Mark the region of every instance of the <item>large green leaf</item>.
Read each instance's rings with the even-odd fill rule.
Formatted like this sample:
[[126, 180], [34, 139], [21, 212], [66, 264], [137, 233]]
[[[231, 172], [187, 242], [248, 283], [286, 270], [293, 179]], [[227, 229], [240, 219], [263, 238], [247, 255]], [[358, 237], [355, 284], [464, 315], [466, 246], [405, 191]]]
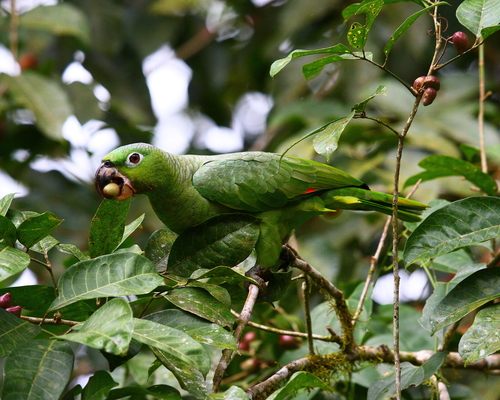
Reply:
[[204, 347], [198, 342], [185, 333], [181, 331], [159, 323], [148, 320], [140, 319], [133, 319], [134, 329], [133, 335], [134, 339], [151, 347], [161, 350], [164, 354], [181, 361], [200, 371], [203, 375], [207, 374], [210, 368], [210, 358]]
[[28, 254], [20, 250], [6, 245], [4, 241], [0, 240], [0, 282], [22, 271], [27, 268], [30, 262], [30, 258]]
[[500, 268], [484, 268], [474, 273], [461, 281], [454, 287], [447, 294], [435, 307], [429, 318], [429, 322], [433, 333], [459, 320], [463, 317], [484, 304], [499, 297], [500, 297]]
[[145, 257], [132, 253], [117, 253], [115, 254], [102, 256], [94, 259], [81, 261], [75, 264], [65, 271], [59, 280], [59, 295], [52, 304], [50, 310], [56, 310], [80, 300], [103, 297], [114, 297], [130, 295], [146, 294], [150, 292], [163, 282], [162, 278], [157, 275], [154, 265]]
[[119, 399], [127, 397], [128, 398], [134, 398], [131, 396], [137, 396], [137, 398], [147, 398], [146, 396], [148, 395], [152, 398], [156, 399], [169, 400], [182, 400], [183, 398], [180, 394], [178, 390], [172, 387], [167, 385], [160, 384], [158, 385], [154, 385], [146, 388], [139, 386], [129, 386], [117, 389], [110, 391], [106, 399], [111, 400]]
[[32, 339], [41, 331], [41, 327], [32, 324], [23, 320], [9, 312], [2, 309], [0, 309], [0, 319], [2, 322], [0, 325], [0, 357], [4, 357], [19, 346], [23, 346], [24, 343]]
[[247, 214], [224, 214], [212, 218], [194, 227], [189, 228], [182, 232], [173, 244], [168, 261], [167, 272], [171, 274], [188, 277], [196, 270], [200, 268], [206, 268], [210, 269], [219, 266], [234, 266], [246, 259], [252, 252], [259, 236], [259, 230], [260, 220]]
[[36, 285], [11, 287], [0, 289], [0, 295], [9, 292], [11, 293], [13, 305], [17, 305], [22, 306], [23, 309], [45, 312], [55, 298], [54, 288], [50, 286]]
[[500, 325], [500, 305], [496, 304], [479, 311], [476, 315], [473, 324], [462, 337], [459, 344], [459, 352], [466, 364], [479, 360], [500, 350], [500, 338], [498, 333]]
[[163, 228], [154, 232], [150, 237], [145, 247], [145, 256], [149, 259], [155, 264], [158, 271], [165, 271], [167, 267], [168, 259], [172, 246], [178, 236], [176, 233], [167, 228]]
[[478, 38], [486, 39], [491, 34], [500, 29], [500, 2], [497, 0], [464, 0], [457, 9], [456, 14], [458, 21], [469, 30]]
[[9, 209], [12, 201], [14, 198], [15, 194], [13, 193], [5, 196], [0, 199], [0, 216], [6, 216]]
[[300, 372], [295, 372], [285, 385], [266, 399], [271, 400], [283, 400], [289, 395], [294, 393], [298, 390], [304, 388], [319, 388], [326, 391], [331, 392], [333, 391], [332, 387], [326, 383], [316, 376], [308, 372], [304, 371], [298, 371]]
[[29, 70], [24, 70], [21, 75], [13, 76], [2, 75], [2, 81], [7, 84], [8, 88], [14, 99], [20, 105], [32, 111], [36, 118], [36, 124], [41, 131], [48, 137], [55, 140], [62, 140], [62, 128], [67, 119], [73, 112], [70, 99], [60, 82], [50, 78]]
[[20, 26], [27, 28], [46, 31], [50, 32], [56, 35], [65, 35], [77, 37], [85, 44], [89, 44], [91, 36], [90, 26], [85, 14], [81, 9], [69, 3], [62, 3], [52, 6], [39, 6], [21, 15], [19, 19]]
[[3, 216], [0, 216], [0, 240], [4, 240], [7, 245], [12, 246], [13, 246], [17, 238], [16, 235], [16, 227], [12, 222], [11, 220]]
[[223, 326], [232, 326], [235, 319], [231, 313], [229, 307], [216, 299], [203, 289], [197, 288], [186, 287], [171, 290], [164, 295], [165, 298], [180, 308], [199, 316], [205, 319]]
[[62, 221], [56, 217], [53, 213], [45, 212], [45, 213], [30, 217], [24, 220], [17, 228], [17, 238], [26, 248], [30, 248], [51, 233]]
[[437, 257], [464, 247], [481, 243], [500, 235], [500, 199], [495, 197], [477, 196], [457, 201], [438, 209], [426, 218], [412, 233], [408, 239], [404, 251], [404, 260], [406, 265], [410, 265], [411, 263]]
[[56, 337], [59, 338], [78, 342], [97, 349], [101, 349], [109, 353], [122, 356], [126, 355], [132, 338], [133, 325], [132, 320], [132, 311], [127, 301], [122, 298], [114, 298], [105, 304], [100, 308], [75, 332]]
[[125, 220], [129, 210], [131, 199], [119, 201], [103, 199], [91, 222], [89, 237], [89, 253], [92, 258], [111, 253], [120, 245], [124, 236], [125, 228]]
[[351, 50], [346, 46], [342, 44], [338, 44], [332, 47], [313, 50], [302, 50], [298, 49], [291, 52], [287, 57], [274, 61], [270, 69], [270, 76], [273, 77], [278, 73], [291, 61], [296, 58], [306, 56], [318, 54], [333, 53], [335, 58], [330, 61], [330, 62], [342, 60], [346, 56], [352, 56]]
[[58, 400], [69, 382], [73, 368], [74, 358], [73, 352], [67, 343], [53, 340], [33, 340], [20, 346], [8, 355], [5, 361], [4, 367], [5, 375], [1, 399], [6, 400]]
[[174, 309], [168, 309], [147, 315], [144, 319], [150, 320], [179, 330], [189, 335], [198, 342], [222, 348], [229, 348], [237, 351], [237, 344], [232, 334], [221, 326], [183, 311]]
[[[419, 386], [437, 372], [446, 358], [447, 353], [439, 352], [433, 355], [419, 367], [415, 366], [407, 362], [401, 363], [401, 388], [405, 389], [411, 386]], [[369, 400], [388, 400], [395, 397], [395, 376], [393, 372], [391, 374], [387, 375], [380, 379], [373, 382], [369, 388], [367, 398]]]
[[489, 175], [482, 172], [481, 168], [469, 162], [454, 157], [443, 155], [431, 155], [420, 161], [418, 165], [426, 170], [426, 171], [410, 177], [405, 183], [405, 187], [416, 184], [418, 180], [427, 181], [442, 177], [451, 176], [462, 176], [490, 196], [495, 196], [498, 191], [497, 183], [494, 178]]

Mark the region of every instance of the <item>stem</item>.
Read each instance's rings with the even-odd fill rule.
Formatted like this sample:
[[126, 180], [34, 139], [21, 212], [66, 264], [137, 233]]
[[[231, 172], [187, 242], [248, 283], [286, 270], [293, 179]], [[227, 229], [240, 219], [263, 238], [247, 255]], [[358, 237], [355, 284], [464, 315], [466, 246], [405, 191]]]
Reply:
[[17, 60], [18, 56], [19, 38], [18, 34], [19, 22], [19, 18], [16, 5], [16, 0], [10, 0], [11, 13], [10, 26], [9, 34], [10, 46], [10, 50], [15, 60]]
[[484, 56], [484, 46], [479, 46], [479, 59], [478, 63], [479, 73], [479, 101], [478, 124], [478, 128], [479, 140], [481, 163], [481, 168], [483, 173], [487, 173], [487, 164], [485, 147], [484, 134], [484, 103], [486, 98], [485, 91], [485, 79]]
[[312, 336], [312, 324], [310, 312], [309, 298], [310, 290], [309, 277], [306, 275], [303, 284], [302, 282], [302, 287], [304, 295], [304, 309], [306, 325], [306, 329], [308, 342], [309, 354], [312, 355], [314, 354], [314, 346]]
[[[249, 320], [259, 293], [259, 287], [251, 283], [248, 288], [248, 295], [240, 315], [235, 323], [236, 325], [233, 335], [237, 342], [239, 343], [244, 330]], [[213, 382], [213, 392], [215, 393], [219, 392], [222, 379], [233, 355], [234, 351], [230, 349], [223, 349], [222, 356], [215, 370]]]

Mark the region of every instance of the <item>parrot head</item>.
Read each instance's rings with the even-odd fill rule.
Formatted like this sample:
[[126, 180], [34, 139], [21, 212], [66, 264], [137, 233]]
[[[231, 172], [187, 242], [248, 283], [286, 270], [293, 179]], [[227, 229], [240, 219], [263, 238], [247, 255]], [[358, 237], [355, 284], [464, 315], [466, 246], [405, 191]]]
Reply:
[[102, 163], [96, 172], [95, 179], [95, 186], [100, 195], [108, 199], [125, 200], [137, 193], [143, 193], [154, 188], [154, 183], [148, 181], [148, 177], [151, 177], [151, 171], [158, 171], [158, 159], [161, 155], [157, 149], [150, 145], [142, 143], [124, 146], [116, 149], [103, 158]]

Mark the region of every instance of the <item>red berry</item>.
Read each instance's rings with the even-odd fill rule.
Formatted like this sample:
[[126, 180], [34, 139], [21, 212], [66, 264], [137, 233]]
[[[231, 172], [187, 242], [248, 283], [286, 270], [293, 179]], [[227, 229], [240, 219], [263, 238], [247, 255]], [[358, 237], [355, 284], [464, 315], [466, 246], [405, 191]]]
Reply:
[[238, 344], [238, 350], [243, 351], [249, 351], [250, 347], [248, 342], [243, 341]]
[[251, 342], [256, 339], [257, 335], [255, 331], [248, 331], [244, 336], [242, 342], [250, 343]]
[[12, 307], [6, 308], [6, 312], [7, 311], [19, 317], [21, 316], [21, 312], [22, 308], [21, 306], [14, 306]]
[[260, 363], [258, 359], [254, 357], [251, 357], [240, 363], [240, 367], [243, 371], [250, 372], [255, 372], [260, 369]]
[[466, 34], [464, 32], [458, 31], [453, 34], [452, 39], [453, 45], [457, 53], [460, 54], [464, 53], [468, 48], [468, 38]]
[[425, 88], [429, 88], [429, 87], [433, 88], [437, 91], [439, 91], [440, 87], [440, 83], [438, 78], [432, 75], [431, 75], [424, 77], [424, 81], [423, 84]]
[[415, 80], [413, 84], [413, 88], [417, 90], [418, 91], [423, 87], [424, 79], [427, 77], [423, 76], [420, 76]]
[[298, 341], [294, 336], [288, 335], [280, 335], [279, 339], [278, 340], [278, 344], [282, 349], [289, 350], [294, 349], [300, 347], [300, 343]]
[[12, 297], [10, 293], [5, 293], [5, 294], [0, 296], [0, 308], [6, 309], [12, 306]]
[[431, 104], [435, 99], [437, 94], [436, 89], [432, 88], [433, 87], [428, 87], [424, 92], [422, 96], [422, 102], [424, 106], [427, 106]]
[[18, 61], [20, 66], [22, 70], [36, 68], [38, 64], [38, 61], [35, 55], [31, 53], [27, 53], [20, 56]]

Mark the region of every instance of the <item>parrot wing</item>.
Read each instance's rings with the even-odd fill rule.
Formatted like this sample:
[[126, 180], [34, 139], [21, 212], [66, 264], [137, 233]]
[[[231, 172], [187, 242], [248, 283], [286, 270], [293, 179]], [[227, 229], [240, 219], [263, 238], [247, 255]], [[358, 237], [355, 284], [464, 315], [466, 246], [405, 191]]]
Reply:
[[282, 207], [290, 203], [301, 201], [309, 193], [336, 188], [349, 187], [355, 187], [368, 188], [364, 183], [342, 171], [328, 165], [309, 160], [292, 157], [282, 156], [278, 154], [261, 152], [245, 152], [216, 157], [204, 163], [193, 175], [193, 184], [196, 189], [203, 197], [235, 209], [253, 212], [260, 212]]

